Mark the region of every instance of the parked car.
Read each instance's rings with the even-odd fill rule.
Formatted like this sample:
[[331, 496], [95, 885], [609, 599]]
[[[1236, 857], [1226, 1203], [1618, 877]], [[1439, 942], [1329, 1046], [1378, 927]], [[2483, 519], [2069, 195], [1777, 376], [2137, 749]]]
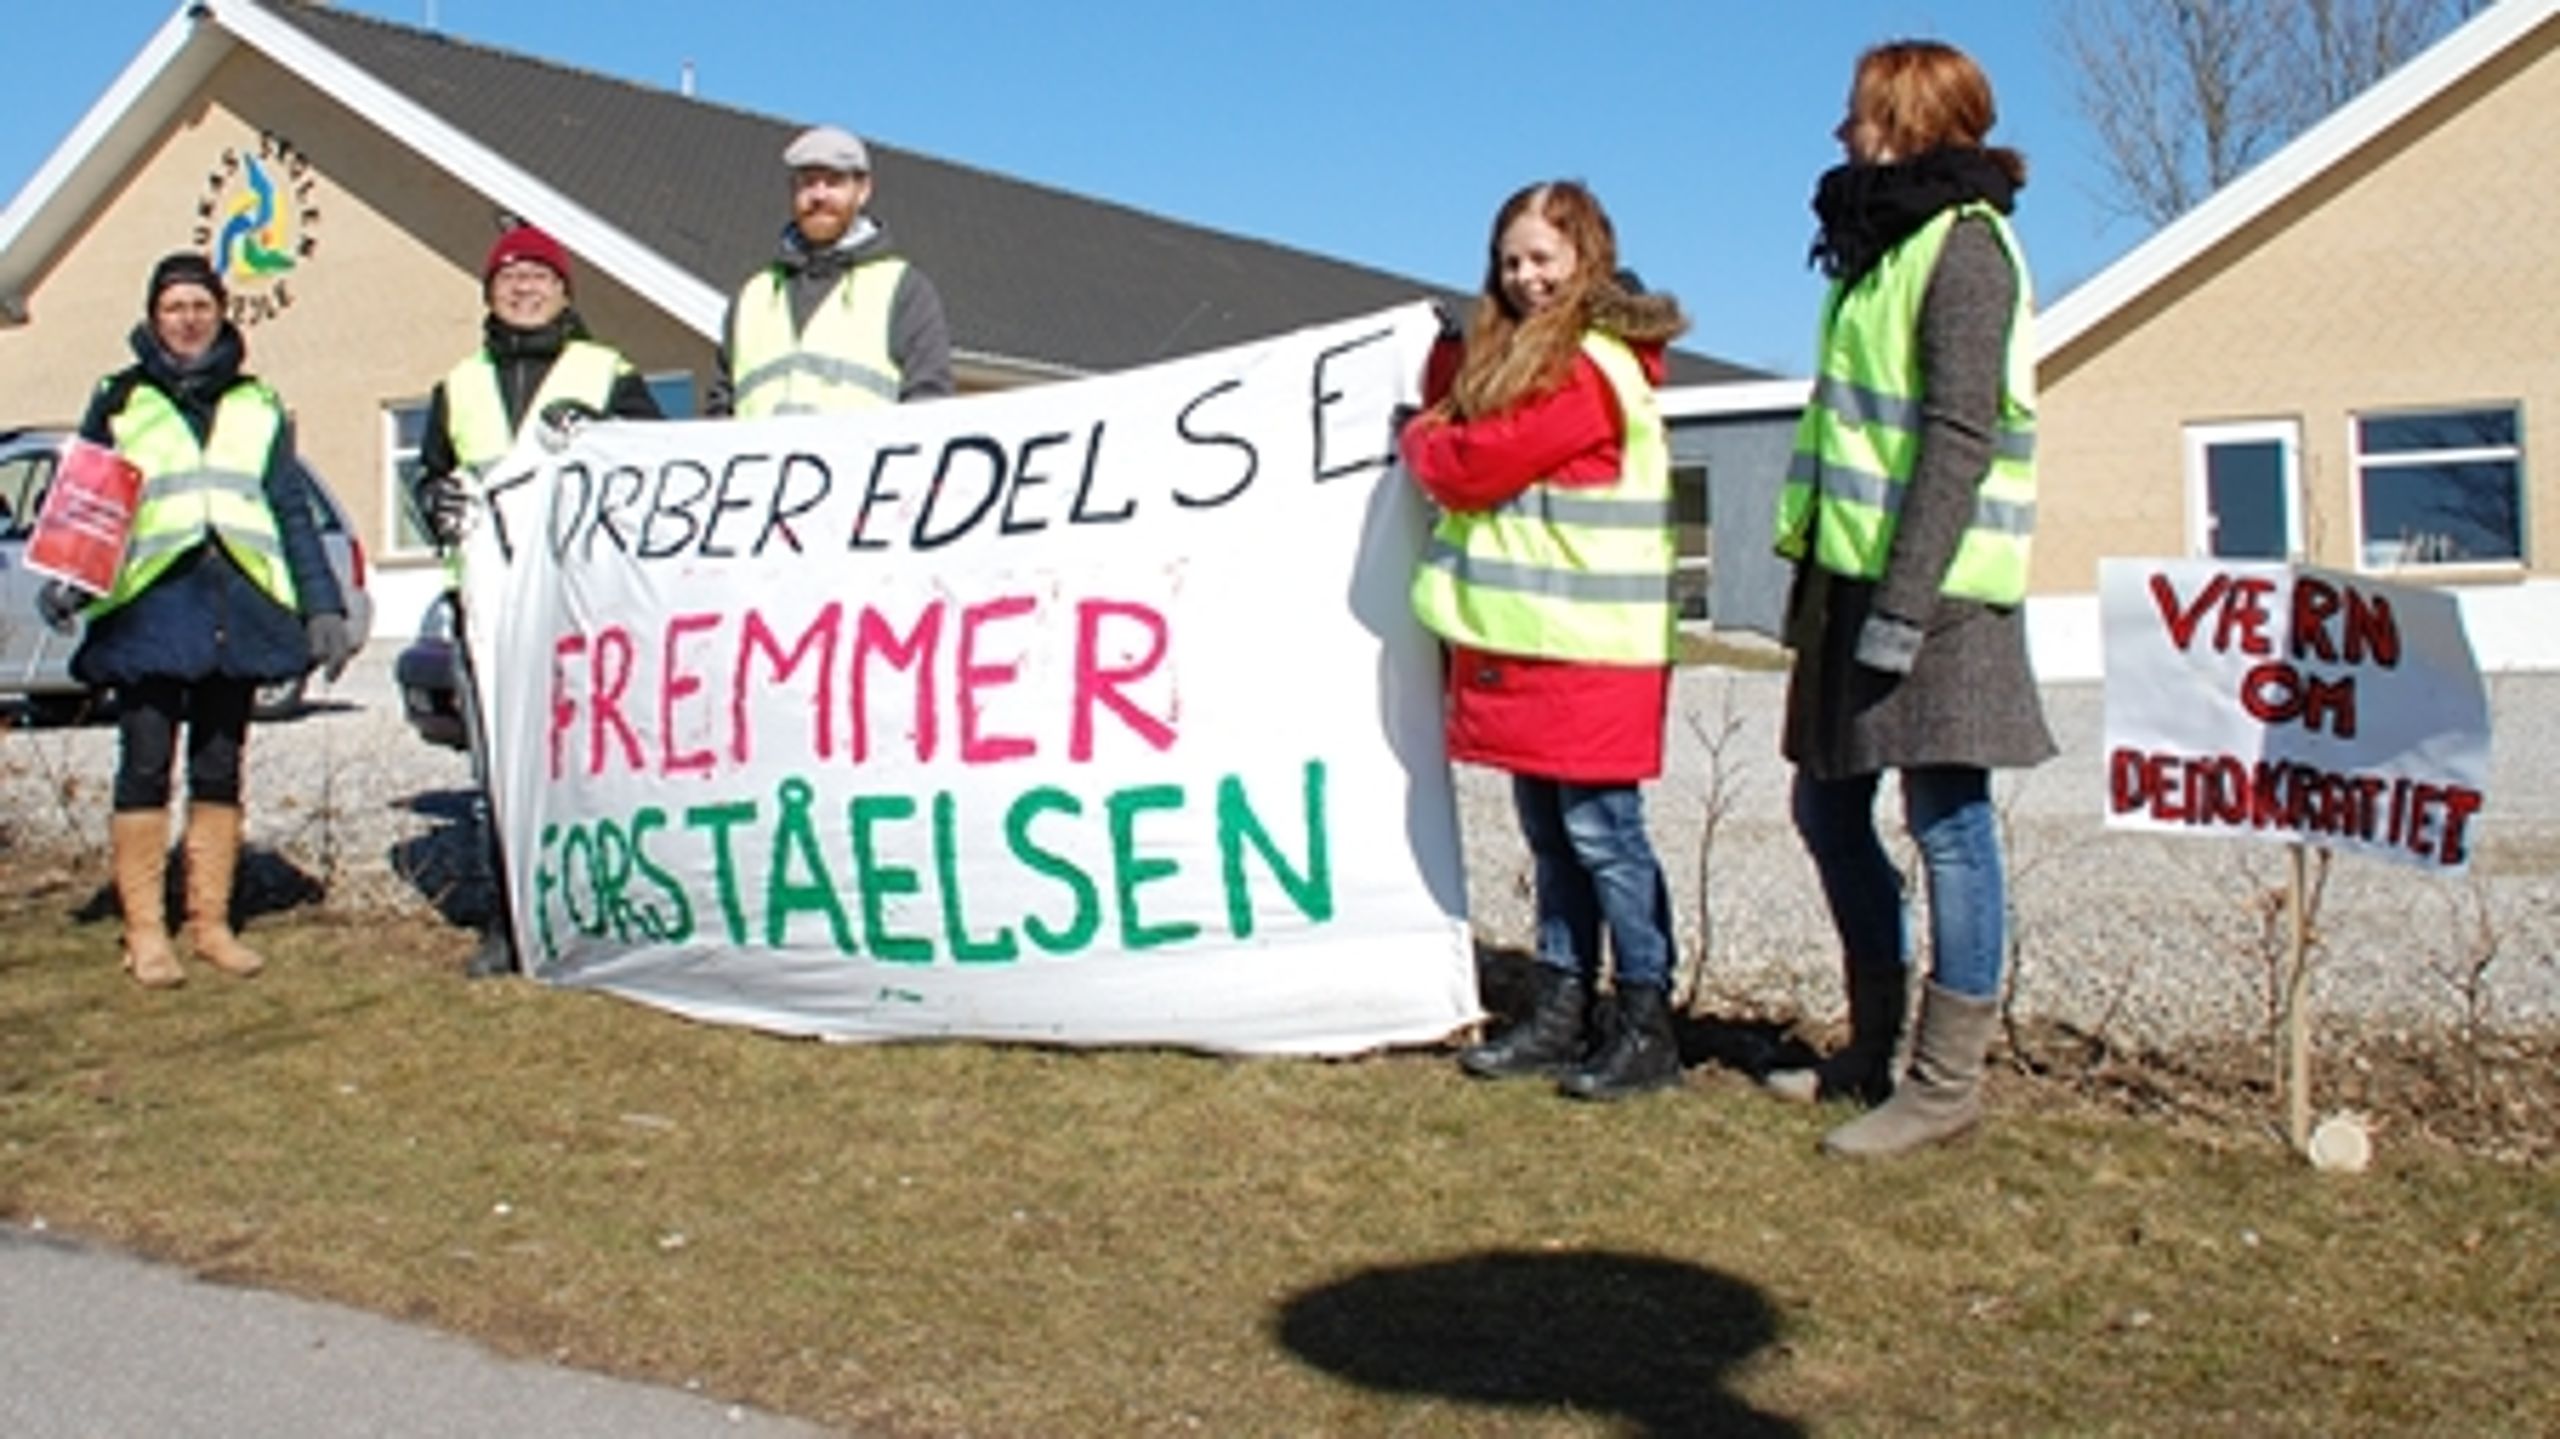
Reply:
[[405, 717], [414, 731], [426, 742], [458, 750], [469, 747], [460, 705], [453, 598], [447, 593], [439, 595], [428, 607], [419, 624], [417, 637], [397, 655], [394, 676], [401, 692]]
[[[70, 431], [59, 428], [0, 429], [0, 697], [20, 696], [38, 721], [77, 719], [94, 709], [97, 697], [69, 673], [69, 661], [82, 636], [56, 634], [39, 619], [35, 595], [44, 578], [23, 566], [24, 551]], [[360, 650], [370, 634], [374, 606], [366, 590], [366, 556], [339, 500], [307, 465], [303, 470], [323, 546], [347, 603], [347, 618], [356, 647]], [[253, 712], [264, 719], [297, 713], [304, 703], [308, 675], [260, 687]]]

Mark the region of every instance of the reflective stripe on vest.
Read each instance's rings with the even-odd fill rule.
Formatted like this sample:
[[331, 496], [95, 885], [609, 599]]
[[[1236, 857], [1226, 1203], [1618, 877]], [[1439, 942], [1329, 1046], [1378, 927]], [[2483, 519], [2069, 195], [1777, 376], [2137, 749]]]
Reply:
[[1881, 579], [1921, 445], [1923, 368], [1918, 343], [1919, 314], [1945, 242], [1959, 218], [1983, 218], [1999, 240], [2016, 280], [2016, 297], [2008, 329], [1992, 459], [1977, 486], [1974, 514], [1939, 587], [1946, 595], [1998, 604], [2015, 604], [2025, 597], [2036, 492], [2031, 282], [2015, 235], [1998, 211], [1978, 202], [1947, 209], [1899, 244], [1853, 287], [1834, 285], [1825, 306], [1814, 393], [1799, 422], [1791, 465], [1779, 498], [1775, 528], [1777, 551], [1793, 559], [1807, 556], [1834, 573], [1867, 580]]
[[1493, 652], [1602, 663], [1665, 664], [1672, 658], [1675, 626], [1672, 585], [1676, 548], [1668, 445], [1653, 390], [1632, 350], [1615, 337], [1591, 331], [1580, 346], [1611, 386], [1623, 419], [1620, 474], [1607, 486], [1562, 486], [1541, 480], [1495, 510], [1445, 513], [1438, 524], [1412, 586], [1412, 604], [1421, 623], [1445, 639]]
[[144, 590], [184, 554], [210, 538], [219, 541], [250, 580], [288, 611], [297, 610], [297, 592], [285, 557], [277, 523], [264, 491], [264, 474], [284, 422], [281, 404], [265, 386], [249, 380], [233, 385], [218, 403], [208, 441], [200, 444], [183, 415], [163, 392], [150, 385], [136, 385], [108, 425], [117, 450], [140, 470], [145, 480], [121, 567], [111, 590], [89, 609], [93, 617], [119, 608]]
[[475, 473], [486, 471], [512, 448], [523, 426], [532, 424], [551, 403], [573, 399], [600, 414], [607, 411], [616, 381], [627, 367], [623, 357], [606, 345], [573, 339], [559, 351], [518, 425], [509, 425], [495, 364], [484, 349], [456, 365], [445, 379], [447, 435], [459, 464]]
[[891, 352], [891, 307], [907, 266], [903, 258], [892, 257], [853, 266], [817, 306], [805, 331], [795, 331], [787, 282], [778, 266], [749, 279], [735, 308], [732, 354], [733, 412], [738, 419], [805, 413], [830, 413], [894, 404], [901, 394], [902, 374]]

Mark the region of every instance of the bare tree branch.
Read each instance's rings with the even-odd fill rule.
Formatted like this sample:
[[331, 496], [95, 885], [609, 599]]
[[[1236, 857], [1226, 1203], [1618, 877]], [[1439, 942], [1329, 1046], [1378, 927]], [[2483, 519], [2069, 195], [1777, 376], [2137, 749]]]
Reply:
[[2157, 225], [2183, 213], [2484, 6], [2487, 0], [2070, 0], [2060, 13], [2058, 44], [2074, 76], [2078, 105], [2095, 141], [2111, 192], [2100, 198], [2113, 209]]

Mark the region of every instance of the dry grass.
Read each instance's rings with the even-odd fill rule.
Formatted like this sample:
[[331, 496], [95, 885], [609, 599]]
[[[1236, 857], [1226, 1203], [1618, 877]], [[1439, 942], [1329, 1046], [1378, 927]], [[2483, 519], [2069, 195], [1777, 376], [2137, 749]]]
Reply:
[[146, 995], [114, 974], [112, 924], [66, 922], [82, 896], [60, 888], [0, 903], [0, 1215], [138, 1248], [219, 1276], [425, 1320], [514, 1352], [680, 1383], [824, 1421], [895, 1434], [1683, 1434], [1833, 1432], [2535, 1433], [2559, 1430], [2560, 1192], [2549, 1170], [2400, 1148], [2360, 1181], [2310, 1175], [2254, 1135], [2120, 1115], [2004, 1075], [1993, 1129], [1967, 1144], [1880, 1169], [1823, 1162], [1813, 1148], [1830, 1116], [1762, 1102], [1732, 1073], [1702, 1067], [1685, 1093], [1616, 1107], [1574, 1107], [1534, 1087], [1474, 1085], [1428, 1054], [1326, 1064], [962, 1046], [833, 1047], [698, 1026], [609, 999], [455, 978], [464, 937], [436, 927], [267, 920], [252, 931], [272, 959], [266, 978]]
[[1790, 653], [1767, 638], [1743, 632], [1721, 632], [1700, 628], [1683, 628], [1677, 638], [1675, 662], [1682, 667], [1708, 666], [1759, 672], [1783, 672], [1790, 666]]

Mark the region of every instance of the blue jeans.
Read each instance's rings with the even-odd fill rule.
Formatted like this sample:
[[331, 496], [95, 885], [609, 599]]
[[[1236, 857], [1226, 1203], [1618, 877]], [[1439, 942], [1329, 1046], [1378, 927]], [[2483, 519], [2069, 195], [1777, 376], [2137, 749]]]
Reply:
[[[1921, 850], [1930, 910], [1932, 979], [1945, 989], [1977, 1000], [1997, 996], [2006, 948], [2005, 886], [1996, 819], [1990, 802], [1988, 770], [1950, 765], [1901, 770], [1906, 826]], [[1796, 826], [1816, 867], [1850, 969], [1900, 969], [1909, 963], [1903, 908], [1903, 877], [1888, 857], [1875, 827], [1876, 774], [1821, 781], [1797, 771], [1791, 800]]]
[[1602, 925], [1606, 924], [1619, 987], [1670, 988], [1672, 925], [1667, 888], [1645, 829], [1640, 791], [1633, 784], [1595, 787], [1515, 774], [1513, 781], [1515, 803], [1534, 865], [1538, 963], [1593, 981], [1600, 975]]

